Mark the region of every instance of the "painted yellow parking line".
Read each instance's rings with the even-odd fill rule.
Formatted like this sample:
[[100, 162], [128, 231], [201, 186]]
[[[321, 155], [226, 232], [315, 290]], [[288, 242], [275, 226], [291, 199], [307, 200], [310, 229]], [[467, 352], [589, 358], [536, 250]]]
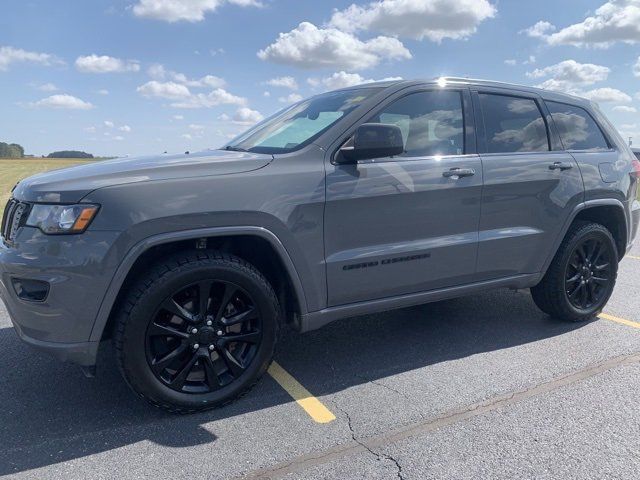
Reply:
[[628, 320], [618, 317], [604, 313], [599, 314], [599, 318], [604, 319], [611, 321], [628, 326], [635, 328], [640, 329], [640, 323]]
[[307, 413], [316, 423], [328, 423], [336, 419], [335, 415], [326, 407], [303, 386], [297, 380], [281, 367], [278, 363], [274, 361], [269, 368], [268, 372], [276, 381]]
[[637, 260], [640, 260], [640, 257], [631, 255], [628, 255], [624, 258], [629, 258]]

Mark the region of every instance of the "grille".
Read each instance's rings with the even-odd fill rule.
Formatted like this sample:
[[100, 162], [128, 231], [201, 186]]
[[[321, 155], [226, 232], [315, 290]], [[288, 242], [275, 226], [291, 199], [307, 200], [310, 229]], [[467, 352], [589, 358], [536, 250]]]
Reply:
[[5, 208], [0, 231], [0, 235], [5, 242], [12, 242], [15, 237], [18, 230], [24, 223], [26, 220], [26, 213], [28, 208], [28, 204], [20, 202], [14, 199], [10, 199]]

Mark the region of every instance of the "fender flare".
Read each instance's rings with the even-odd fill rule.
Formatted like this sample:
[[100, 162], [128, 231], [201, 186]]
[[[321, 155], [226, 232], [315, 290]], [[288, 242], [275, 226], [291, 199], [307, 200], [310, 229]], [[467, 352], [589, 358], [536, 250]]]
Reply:
[[173, 232], [154, 235], [142, 240], [131, 247], [119, 265], [110, 282], [99, 308], [91, 333], [89, 341], [94, 342], [100, 341], [118, 294], [128, 274], [139, 257], [150, 248], [163, 244], [206, 237], [216, 237], [234, 235], [256, 236], [268, 241], [278, 254], [283, 263], [292, 282], [296, 296], [302, 311], [302, 315], [308, 313], [307, 301], [299, 275], [289, 254], [280, 239], [272, 232], [264, 227], [250, 226], [235, 226], [233, 227], [215, 227]]
[[612, 206], [620, 209], [625, 219], [625, 232], [629, 235], [628, 227], [629, 223], [629, 219], [623, 203], [619, 200], [612, 198], [605, 199], [596, 199], [578, 203], [567, 219], [560, 232], [554, 242], [554, 246], [547, 258], [540, 273], [540, 280], [544, 277], [549, 267], [568, 231], [570, 227], [580, 212], [592, 208], [602, 206]]

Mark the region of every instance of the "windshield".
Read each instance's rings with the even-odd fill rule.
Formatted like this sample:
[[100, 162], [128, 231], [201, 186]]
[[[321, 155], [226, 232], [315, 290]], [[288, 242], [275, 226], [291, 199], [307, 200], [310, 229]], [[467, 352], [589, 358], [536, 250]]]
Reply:
[[352, 111], [366, 99], [375, 93], [379, 92], [382, 88], [362, 88], [360, 89], [346, 90], [326, 93], [304, 100], [276, 114], [253, 127], [230, 142], [224, 149], [272, 154], [292, 152], [312, 142], [340, 119]]

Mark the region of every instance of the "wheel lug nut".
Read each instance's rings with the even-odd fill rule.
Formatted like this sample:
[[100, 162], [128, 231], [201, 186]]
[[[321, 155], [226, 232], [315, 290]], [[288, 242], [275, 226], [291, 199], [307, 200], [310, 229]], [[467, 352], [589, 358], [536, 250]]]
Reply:
[[215, 349], [215, 345], [211, 344], [212, 345], [208, 345], [210, 346], [208, 347], [210, 351], [216, 350]]
[[218, 336], [223, 336], [224, 332], [222, 330], [218, 330], [217, 333]]
[[200, 345], [197, 343], [193, 345], [193, 349], [195, 350], [199, 349]]
[[192, 334], [197, 334], [198, 332], [197, 328], [193, 328], [191, 331]]
[[207, 320], [206, 324], [207, 326], [211, 326], [213, 322], [211, 320]]

